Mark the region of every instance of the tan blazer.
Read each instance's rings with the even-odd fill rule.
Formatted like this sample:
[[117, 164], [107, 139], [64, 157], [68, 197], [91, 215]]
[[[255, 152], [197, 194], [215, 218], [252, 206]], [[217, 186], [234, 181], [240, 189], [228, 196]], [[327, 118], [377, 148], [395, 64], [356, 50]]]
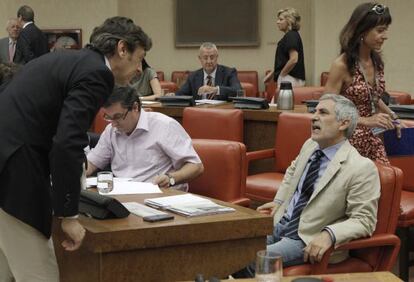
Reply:
[[[336, 245], [358, 238], [371, 236], [375, 229], [377, 213], [378, 201], [380, 194], [380, 183], [377, 168], [371, 160], [361, 156], [349, 142], [345, 142], [339, 149], [318, 182], [312, 195], [307, 205], [303, 210], [300, 219], [298, 233], [299, 237], [307, 244], [327, 226], [332, 230], [336, 238]], [[278, 201], [282, 202], [274, 217], [274, 223], [278, 223], [286, 211], [310, 157], [318, 146], [316, 142], [309, 139], [304, 144], [299, 154], [287, 170], [282, 183], [275, 197]], [[338, 262], [346, 258], [347, 252], [333, 252], [330, 262]]]

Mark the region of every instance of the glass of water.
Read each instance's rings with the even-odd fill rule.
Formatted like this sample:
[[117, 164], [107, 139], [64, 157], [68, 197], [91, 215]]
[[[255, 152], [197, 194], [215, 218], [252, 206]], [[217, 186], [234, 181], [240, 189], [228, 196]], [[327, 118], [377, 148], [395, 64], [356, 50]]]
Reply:
[[236, 93], [237, 97], [245, 97], [246, 95], [246, 94], [244, 89], [238, 89]]
[[255, 277], [257, 281], [262, 282], [281, 282], [282, 280], [283, 267], [282, 266], [282, 258], [280, 254], [272, 252], [265, 250], [257, 251], [256, 262]]
[[113, 173], [109, 171], [103, 171], [97, 173], [97, 188], [98, 192], [102, 194], [106, 194], [112, 191], [113, 189]]

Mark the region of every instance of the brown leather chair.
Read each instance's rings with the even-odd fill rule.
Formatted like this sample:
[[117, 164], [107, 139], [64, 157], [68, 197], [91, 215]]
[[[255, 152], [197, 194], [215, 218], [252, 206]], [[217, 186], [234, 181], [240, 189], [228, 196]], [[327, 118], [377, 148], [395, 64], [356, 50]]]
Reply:
[[[277, 90], [277, 84], [271, 79], [270, 81], [265, 83], [265, 90], [263, 93], [263, 97], [270, 103], [272, 99], [275, 95]], [[266, 75], [270, 72], [272, 71], [268, 70], [265, 72], [265, 76]]]
[[96, 115], [92, 126], [91, 131], [95, 133], [101, 134], [109, 123], [108, 121], [104, 120], [103, 116], [104, 114], [103, 108], [101, 108]]
[[[414, 250], [414, 244], [412, 243], [414, 238], [410, 237], [410, 228], [414, 228], [414, 174], [412, 173], [412, 169], [414, 162], [414, 156], [389, 156], [389, 159], [392, 165], [401, 169], [404, 174], [403, 187], [401, 199], [401, 213], [398, 220], [398, 234], [401, 240], [401, 248], [399, 260], [399, 268], [400, 278], [404, 281], [408, 281], [409, 271], [410, 266], [414, 265], [410, 260], [409, 252]], [[402, 120], [407, 127], [414, 127], [414, 120]]]
[[246, 150], [245, 145], [239, 142], [220, 140], [197, 139], [193, 139], [193, 145], [203, 163], [204, 171], [202, 175], [195, 179], [189, 182], [189, 192], [213, 198], [247, 207], [250, 205], [250, 200], [245, 197], [246, 171], [246, 164], [245, 160]]
[[241, 82], [242, 89], [245, 90], [245, 96], [248, 97], [256, 97], [255, 86], [254, 88], [253, 84], [246, 82]]
[[240, 82], [246, 82], [252, 84], [254, 88], [254, 97], [258, 97], [260, 96], [258, 82], [258, 75], [257, 71], [238, 71], [237, 74], [238, 78]]
[[187, 70], [185, 71], [173, 71], [171, 74], [171, 81], [177, 84], [178, 88], [180, 88], [185, 81], [186, 81], [188, 77], [191, 72]]
[[377, 164], [380, 178], [381, 190], [381, 195], [379, 200], [376, 229], [372, 237], [359, 239], [348, 242], [337, 247], [337, 250], [350, 250], [350, 257], [345, 260], [336, 264], [328, 264], [329, 258], [333, 250], [332, 246], [324, 255], [321, 262], [312, 265], [308, 264], [290, 267], [284, 269], [284, 276], [319, 274], [348, 273], [359, 272], [391, 271], [397, 258], [400, 245], [400, 239], [394, 234], [397, 226], [402, 185], [403, 181], [403, 175], [401, 170], [395, 167]]
[[162, 71], [156, 71], [157, 75], [159, 81], [164, 81], [164, 72]]
[[[303, 104], [303, 101], [310, 100], [318, 100], [324, 93], [324, 87], [316, 86], [305, 86], [303, 87], [295, 87], [293, 88], [294, 98], [294, 104], [296, 105]], [[276, 103], [278, 95], [279, 95], [279, 89], [276, 91], [275, 102]]]
[[322, 72], [320, 78], [320, 86], [325, 86], [327, 82], [329, 76], [329, 72]]
[[243, 111], [238, 109], [220, 109], [202, 108], [186, 107], [183, 112], [183, 118], [182, 123], [184, 128], [190, 136], [191, 138], [214, 139], [228, 140], [232, 141], [243, 142]]
[[404, 105], [410, 105], [411, 103], [411, 96], [409, 93], [400, 91], [388, 91], [389, 95], [394, 98], [397, 104]]
[[285, 171], [289, 167], [291, 163], [298, 155], [303, 144], [311, 136], [311, 120], [312, 114], [288, 113], [284, 112], [279, 114], [275, 140], [275, 148], [250, 152], [247, 153], [247, 160], [248, 164], [252, 161], [269, 158], [274, 158], [275, 166], [274, 171], [261, 173], [247, 176], [246, 191], [246, 196], [251, 199], [256, 201], [263, 202], [273, 201], [275, 194], [283, 179]]
[[162, 89], [166, 89], [167, 93], [173, 92], [174, 94], [178, 89], [178, 87], [176, 83], [169, 81], [160, 81], [161, 90]]

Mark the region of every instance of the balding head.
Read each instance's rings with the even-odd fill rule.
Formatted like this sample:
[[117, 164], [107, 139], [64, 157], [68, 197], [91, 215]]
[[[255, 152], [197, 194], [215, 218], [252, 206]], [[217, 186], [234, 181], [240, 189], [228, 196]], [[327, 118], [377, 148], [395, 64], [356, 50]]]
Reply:
[[7, 23], [6, 29], [10, 38], [14, 41], [16, 41], [21, 29], [20, 25], [17, 18], [12, 18], [8, 20]]

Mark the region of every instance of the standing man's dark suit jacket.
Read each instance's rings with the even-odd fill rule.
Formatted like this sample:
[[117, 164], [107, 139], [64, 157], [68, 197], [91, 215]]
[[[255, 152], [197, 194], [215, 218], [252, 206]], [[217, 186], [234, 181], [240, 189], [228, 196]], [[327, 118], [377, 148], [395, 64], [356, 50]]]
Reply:
[[[238, 90], [242, 89], [239, 80], [237, 76], [237, 70], [234, 68], [230, 68], [226, 66], [221, 65], [217, 65], [215, 80], [215, 86], [219, 86], [220, 90], [220, 95], [215, 97], [216, 99], [225, 100], [230, 96], [236, 96]], [[204, 85], [204, 74], [203, 69], [200, 69], [191, 73], [186, 81], [180, 89], [176, 93], [177, 96], [184, 95], [192, 96], [196, 99], [200, 99], [200, 97], [197, 93], [199, 88]]]
[[0, 62], [2, 63], [6, 63], [10, 62], [9, 53], [9, 37], [5, 37], [0, 39]]
[[47, 39], [43, 32], [33, 23], [29, 23], [26, 27], [22, 29], [17, 40], [16, 49], [15, 59], [19, 62], [27, 63], [31, 60], [49, 52]]
[[[87, 131], [99, 109], [113, 90], [114, 84], [113, 74], [105, 64], [104, 56], [89, 49], [72, 51], [62, 51], [50, 53], [28, 63], [15, 76], [0, 94], [0, 175], [0, 207], [6, 212], [37, 229], [49, 238], [51, 231], [52, 208], [55, 216], [68, 217], [78, 214], [78, 205], [81, 186], [80, 181], [82, 170], [82, 164], [85, 158], [83, 149], [88, 143]], [[21, 179], [14, 177], [12, 183], [1, 176], [11, 173], [21, 173]], [[14, 161], [19, 155], [19, 162]]]

